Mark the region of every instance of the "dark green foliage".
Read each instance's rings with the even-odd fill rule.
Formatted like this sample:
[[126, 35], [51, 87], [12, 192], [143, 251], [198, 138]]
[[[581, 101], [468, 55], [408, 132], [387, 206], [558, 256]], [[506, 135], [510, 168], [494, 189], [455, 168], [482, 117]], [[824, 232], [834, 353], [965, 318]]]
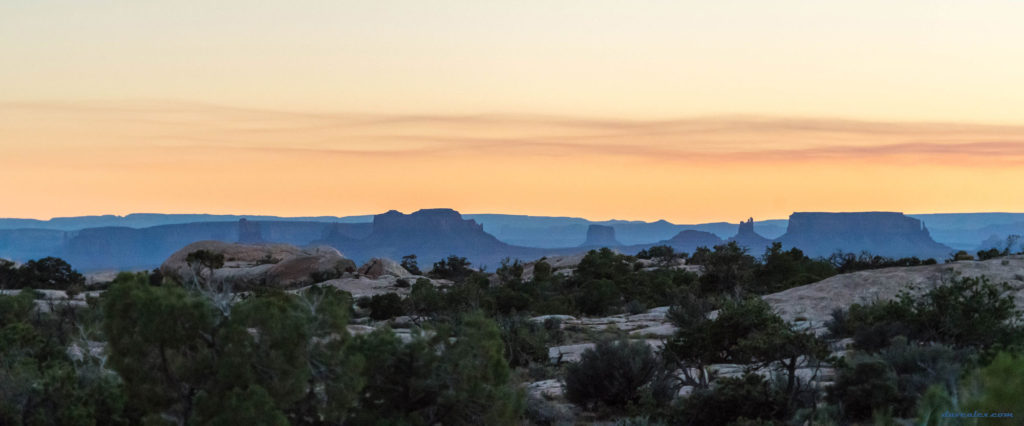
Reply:
[[[574, 307], [579, 313], [590, 315], [600, 315], [623, 311], [628, 303], [634, 302], [647, 306], [664, 306], [670, 304], [682, 294], [694, 291], [697, 276], [684, 270], [668, 269], [658, 269], [651, 271], [638, 271], [633, 266], [635, 259], [604, 248], [600, 250], [592, 250], [584, 257], [571, 277], [565, 281], [563, 287], [551, 289], [559, 292], [561, 296], [571, 300]], [[551, 312], [547, 313], [575, 313], [575, 311]]]
[[414, 275], [423, 275], [422, 272], [418, 266], [417, 257], [415, 254], [411, 254], [402, 257], [401, 264], [400, 264], [405, 270]]
[[748, 254], [746, 248], [741, 247], [735, 242], [729, 242], [728, 244], [716, 246], [713, 251], [706, 248], [699, 248], [695, 254], [690, 260], [691, 264], [701, 265], [703, 273], [700, 278], [701, 291], [706, 294], [721, 294], [738, 295], [748, 288], [754, 277], [758, 264], [756, 259]]
[[897, 386], [898, 396], [891, 401], [890, 406], [893, 414], [902, 417], [914, 416], [916, 409], [916, 402], [931, 385], [941, 385], [948, 389], [955, 389], [961, 372], [962, 364], [968, 356], [969, 352], [955, 350], [947, 346], [937, 344], [925, 345], [909, 343], [904, 338], [896, 338], [889, 347], [879, 352], [876, 358], [891, 366], [897, 377]]
[[[796, 376], [796, 370], [810, 360], [825, 358], [828, 352], [825, 344], [810, 333], [795, 331], [770, 309], [770, 305], [758, 298], [746, 299], [740, 302], [727, 301], [721, 307], [716, 318], [712, 320], [706, 317], [712, 307], [705, 301], [692, 298], [685, 300], [670, 311], [670, 318], [678, 328], [676, 334], [666, 342], [665, 357], [679, 367], [701, 370], [712, 363], [730, 363], [779, 368], [785, 373], [785, 393], [795, 398], [801, 391], [801, 385]], [[691, 377], [687, 372], [683, 380], [686, 384], [705, 388], [708, 384], [703, 376]]]
[[443, 294], [433, 285], [430, 280], [423, 278], [419, 278], [412, 286], [409, 297], [406, 300], [406, 311], [411, 315], [426, 317], [434, 317], [441, 313], [444, 308], [445, 302]]
[[642, 341], [624, 340], [615, 341], [598, 341], [594, 348], [584, 351], [579, 362], [571, 364], [567, 367], [565, 381], [566, 398], [577, 404], [592, 407], [599, 404], [609, 407], [622, 407], [631, 403], [637, 403], [643, 395], [644, 389], [650, 385], [660, 366], [658, 358], [649, 345]]
[[203, 399], [204, 395], [198, 396], [198, 405], [204, 408], [203, 412], [210, 412], [210, 417], [202, 419], [202, 424], [213, 426], [289, 426], [288, 418], [279, 410], [275, 406], [274, 400], [264, 389], [257, 385], [250, 385], [247, 389], [235, 388], [230, 390], [219, 403], [210, 405]]
[[612, 307], [621, 303], [621, 295], [614, 281], [606, 279], [596, 279], [585, 281], [580, 288], [574, 299], [577, 307], [584, 315], [599, 316], [605, 314]]
[[207, 250], [199, 250], [188, 253], [186, 257], [186, 263], [190, 265], [196, 265], [208, 269], [217, 269], [224, 266], [225, 259], [223, 254]]
[[[235, 304], [228, 315], [202, 296], [171, 286], [152, 287], [144, 276], [121, 275], [104, 296], [104, 331], [108, 339], [111, 365], [124, 381], [129, 401], [138, 411], [153, 416], [168, 416], [180, 422], [215, 422], [231, 420], [222, 416], [224, 406], [237, 406], [241, 414], [261, 417], [275, 425], [282, 415], [292, 419], [309, 418], [345, 420], [361, 385], [359, 374], [360, 358], [345, 350], [348, 340], [346, 326], [351, 297], [334, 289], [314, 287], [299, 295], [271, 292], [250, 297]], [[270, 407], [247, 402], [251, 399], [274, 402]]]
[[[672, 417], [672, 423], [681, 425], [722, 426], [732, 424], [782, 424], [782, 420], [787, 418], [785, 394], [775, 389], [761, 376], [754, 374], [748, 374], [740, 378], [721, 378], [712, 388], [697, 390], [682, 402]], [[758, 422], [751, 423], [751, 419]], [[744, 419], [738, 423], [734, 422]]]
[[931, 258], [922, 260], [916, 257], [911, 257], [894, 259], [882, 256], [871, 255], [869, 252], [862, 252], [858, 255], [851, 253], [845, 253], [841, 251], [837, 251], [828, 257], [828, 262], [835, 268], [836, 272], [841, 274], [859, 271], [892, 267], [915, 266], [937, 264], [936, 260]]
[[[963, 406], [964, 410], [994, 413], [1013, 413], [1018, 418], [1024, 410], [1024, 358], [1003, 352], [996, 355], [989, 365], [971, 372], [967, 375], [963, 392], [965, 401]], [[994, 424], [999, 421], [991, 420]]]
[[870, 419], [874, 411], [887, 409], [899, 398], [897, 378], [895, 372], [890, 365], [881, 360], [869, 358], [864, 360], [858, 361], [847, 367], [840, 369], [834, 385], [829, 388], [827, 398], [829, 402], [839, 404], [844, 418], [855, 420], [865, 420]]
[[657, 245], [642, 250], [635, 256], [640, 259], [644, 259], [653, 260], [661, 265], [667, 265], [676, 260], [677, 259], [686, 259], [689, 255], [686, 253], [677, 253], [671, 246], [665, 245]]
[[[118, 377], [101, 368], [102, 360], [81, 349], [87, 346], [81, 336], [94, 328], [92, 307], [82, 308], [64, 304], [55, 305], [48, 312], [36, 311], [34, 297], [31, 291], [23, 291], [16, 295], [0, 295], [0, 425], [111, 425], [126, 424], [124, 390]], [[70, 345], [76, 347], [80, 356], [70, 357], [67, 350]]]
[[19, 282], [18, 269], [12, 261], [0, 258], [0, 289], [18, 288]]
[[499, 331], [493, 323], [476, 313], [462, 318], [450, 338], [443, 330], [432, 336], [418, 335], [410, 342], [404, 344], [387, 329], [356, 338], [355, 350], [367, 355], [366, 373], [367, 383], [359, 403], [360, 409], [351, 421], [355, 424], [401, 424], [418, 425], [447, 424], [465, 425], [482, 424], [515, 424], [522, 411], [522, 396], [509, 382], [509, 368], [502, 356], [502, 345]]
[[193, 397], [205, 387], [213, 374], [215, 355], [210, 338], [218, 321], [216, 312], [208, 302], [177, 287], [154, 287], [129, 277], [120, 277], [105, 294], [104, 313], [104, 332], [108, 337], [111, 365], [121, 376], [134, 405], [146, 413], [168, 413], [183, 422], [193, 415]]
[[518, 260], [512, 261], [508, 258], [503, 259], [499, 268], [495, 272], [496, 275], [501, 283], [507, 285], [521, 282], [524, 271], [524, 265]]
[[67, 290], [79, 291], [83, 289], [85, 284], [85, 278], [62, 259], [53, 257], [48, 257], [29, 261], [16, 268], [13, 263], [0, 258], [0, 289], [19, 289], [23, 288], [44, 289]]
[[551, 265], [543, 260], [538, 260], [534, 265], [534, 269], [533, 273], [535, 281], [545, 282], [550, 280], [552, 277], [552, 269]]
[[473, 271], [470, 267], [470, 263], [466, 258], [453, 255], [434, 263], [432, 268], [428, 274], [431, 278], [446, 279], [458, 282], [468, 277]]
[[1003, 256], [1003, 252], [996, 248], [992, 248], [987, 250], [981, 250], [976, 253], [978, 260], [983, 260], [981, 261], [997, 258]]
[[896, 300], [877, 303], [865, 306], [855, 304], [844, 314], [834, 314], [833, 319], [828, 325], [833, 335], [840, 337], [852, 336], [855, 340], [855, 346], [865, 350], [874, 351], [886, 346], [893, 337], [902, 335], [913, 341], [946, 343], [958, 348], [972, 347], [984, 350], [994, 346], [1009, 347], [1020, 344], [1024, 338], [1019, 322], [1021, 313], [1016, 310], [1012, 296], [1002, 294], [1010, 288], [1005, 284], [993, 284], [985, 277], [962, 277], [937, 287], [920, 296], [904, 293]]
[[400, 296], [395, 293], [384, 293], [386, 294], [375, 295], [370, 298], [368, 306], [370, 310], [370, 318], [374, 320], [384, 320], [400, 316], [405, 314], [405, 306]]
[[822, 280], [836, 274], [835, 270], [831, 264], [824, 260], [817, 260], [806, 257], [801, 250], [794, 248], [783, 252], [781, 243], [776, 242], [766, 249], [762, 262], [754, 274], [754, 279], [751, 290], [758, 294], [772, 293]]
[[515, 367], [527, 366], [533, 363], [543, 364], [548, 362], [548, 347], [554, 344], [559, 330], [553, 330], [543, 323], [532, 321], [526, 316], [516, 316], [502, 317], [497, 320], [504, 346], [504, 355], [510, 366]]
[[974, 256], [963, 250], [961, 250], [951, 255], [951, 257], [946, 260], [947, 263], [952, 262], [970, 260], [975, 260]]

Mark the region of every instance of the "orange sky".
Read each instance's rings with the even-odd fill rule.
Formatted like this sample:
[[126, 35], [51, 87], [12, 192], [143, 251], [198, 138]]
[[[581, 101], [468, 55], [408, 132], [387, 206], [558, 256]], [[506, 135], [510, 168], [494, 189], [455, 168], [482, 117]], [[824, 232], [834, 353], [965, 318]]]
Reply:
[[691, 222], [785, 217], [792, 211], [898, 210], [907, 212], [1024, 211], [1024, 84], [1023, 2], [980, 0], [976, 2], [908, 1], [651, 1], [640, 6], [614, 1], [495, 2], [419, 1], [202, 2], [42, 1], [0, 3], [0, 184], [5, 185], [0, 217], [36, 217], [135, 212], [345, 215], [446, 206], [468, 213], [512, 213]]

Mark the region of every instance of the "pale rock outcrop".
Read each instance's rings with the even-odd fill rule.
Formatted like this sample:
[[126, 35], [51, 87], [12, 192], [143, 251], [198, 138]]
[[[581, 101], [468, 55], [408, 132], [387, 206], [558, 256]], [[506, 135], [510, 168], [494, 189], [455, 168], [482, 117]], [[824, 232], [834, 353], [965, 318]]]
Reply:
[[398, 263], [390, 259], [384, 258], [374, 258], [361, 266], [358, 270], [359, 274], [368, 276], [372, 278], [377, 278], [386, 275], [402, 278], [412, 277], [412, 275]]
[[837, 309], [846, 309], [854, 303], [862, 304], [895, 299], [902, 290], [917, 294], [923, 293], [957, 276], [972, 277], [985, 276], [995, 283], [1006, 282], [1013, 288], [1010, 292], [1019, 308], [1024, 306], [1024, 256], [1010, 256], [984, 261], [961, 261], [952, 263], [907, 267], [899, 267], [862, 271], [834, 276], [816, 283], [789, 289], [762, 297], [785, 319], [810, 328], [818, 332], [824, 332], [824, 323], [831, 318], [831, 313]]
[[316, 283], [339, 277], [346, 272], [355, 272], [355, 263], [341, 255], [337, 250], [329, 247], [300, 248], [285, 244], [259, 244], [255, 245], [231, 243], [216, 241], [202, 241], [187, 245], [173, 254], [161, 265], [160, 270], [164, 275], [182, 282], [192, 279], [192, 271], [186, 260], [188, 254], [200, 250], [206, 250], [224, 255], [224, 266], [213, 271], [211, 279], [215, 282], [224, 282], [229, 284], [236, 290], [245, 290], [264, 285], [288, 288]]

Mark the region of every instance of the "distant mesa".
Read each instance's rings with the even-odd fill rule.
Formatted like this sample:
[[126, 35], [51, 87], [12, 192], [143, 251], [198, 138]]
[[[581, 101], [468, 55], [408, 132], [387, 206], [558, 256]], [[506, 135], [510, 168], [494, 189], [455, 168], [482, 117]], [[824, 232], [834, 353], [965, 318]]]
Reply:
[[898, 212], [869, 212], [841, 213], [797, 212], [790, 216], [786, 233], [777, 240], [787, 247], [797, 247], [810, 256], [828, 256], [836, 251], [853, 252], [867, 251], [876, 255], [892, 257], [904, 257], [915, 256], [923, 258], [930, 257], [938, 259], [946, 257], [953, 249], [935, 241], [931, 238], [927, 229], [920, 220], [906, 216]]
[[238, 227], [239, 227], [238, 234], [238, 242], [245, 244], [254, 244], [263, 242], [262, 232], [260, 224], [257, 222], [251, 222], [244, 218], [239, 220]]
[[[921, 220], [935, 221], [940, 240], [959, 249], [975, 250], [990, 234], [998, 237], [983, 243], [984, 247], [1005, 244], [1005, 235], [1024, 233], [1024, 214], [960, 214], [907, 216], [893, 212], [828, 213], [798, 212], [787, 221], [757, 221], [758, 230], [781, 237], [771, 240], [754, 231], [755, 223], [749, 219], [739, 224], [720, 222], [692, 225], [675, 225], [668, 222], [589, 221], [578, 218], [554, 218], [501, 215], [463, 215], [453, 209], [426, 209], [407, 214], [392, 210], [379, 215], [344, 218], [280, 218], [264, 216], [162, 215], [131, 215], [124, 217], [93, 217], [57, 219], [50, 221], [0, 219], [0, 256], [22, 262], [49, 256], [61, 257], [81, 271], [150, 269], [160, 265], [168, 256], [192, 242], [208, 240], [248, 244], [288, 244], [300, 247], [321, 245], [334, 247], [356, 262], [367, 262], [374, 258], [398, 259], [409, 254], [416, 254], [422, 268], [451, 255], [467, 257], [474, 265], [495, 267], [506, 257], [524, 260], [576, 254], [600, 246], [612, 247], [623, 253], [636, 253], [653, 245], [669, 245], [678, 251], [692, 253], [699, 247], [712, 247], [722, 244], [725, 237], [749, 249], [751, 255], [758, 255], [774, 240], [802, 250], [810, 256], [828, 256], [838, 250], [855, 253], [863, 252], [892, 257], [945, 258], [953, 249], [935, 241]], [[486, 232], [480, 221], [485, 221], [491, 232]], [[159, 226], [138, 227], [153, 223]]]
[[764, 237], [755, 232], [754, 227], [754, 219], [750, 217], [747, 221], [739, 223], [739, 228], [736, 235], [728, 239], [729, 242], [735, 242], [740, 246], [746, 248], [750, 254], [757, 256], [761, 255], [765, 248], [771, 244], [772, 240]]
[[615, 237], [615, 229], [611, 226], [591, 224], [588, 228], [585, 242], [580, 247], [614, 247], [622, 245]]
[[397, 259], [409, 254], [416, 254], [421, 262], [433, 262], [451, 255], [467, 257], [475, 264], [497, 265], [504, 257], [523, 258], [538, 257], [545, 254], [541, 249], [513, 246], [505, 243], [483, 230], [483, 226], [472, 220], [463, 219], [457, 211], [450, 209], [423, 209], [407, 215], [394, 210], [374, 216], [372, 230], [366, 238], [325, 239], [316, 243], [334, 246], [358, 261], [365, 261], [375, 257]]
[[723, 240], [713, 233], [695, 230], [685, 230], [680, 232], [670, 239], [659, 243], [659, 244], [671, 246], [675, 250], [681, 252], [691, 253], [695, 252], [698, 247], [706, 247], [710, 248], [722, 244]]

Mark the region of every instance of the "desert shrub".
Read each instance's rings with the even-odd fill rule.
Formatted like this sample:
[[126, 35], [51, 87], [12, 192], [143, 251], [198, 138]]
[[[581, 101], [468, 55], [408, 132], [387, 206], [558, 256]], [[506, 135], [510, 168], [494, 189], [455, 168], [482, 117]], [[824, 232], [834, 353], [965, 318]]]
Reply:
[[809, 258], [799, 249], [793, 248], [787, 251], [782, 250], [781, 243], [776, 242], [767, 248], [762, 258], [762, 262], [754, 273], [754, 279], [751, 290], [759, 294], [771, 293], [819, 281], [836, 274], [835, 268], [828, 261]]
[[676, 253], [673, 247], [666, 245], [656, 245], [642, 250], [635, 255], [639, 259], [653, 260], [660, 265], [668, 265], [677, 259], [686, 259], [689, 255], [686, 253]]
[[643, 312], [647, 309], [646, 305], [642, 302], [637, 300], [632, 300], [626, 304], [625, 309], [628, 314], [633, 315], [639, 314]]
[[404, 278], [400, 278], [396, 280], [395, 286], [398, 288], [410, 288], [412, 284], [406, 279]]
[[991, 363], [970, 373], [965, 380], [962, 396], [964, 400], [963, 408], [967, 411], [1014, 413], [1018, 416], [1024, 411], [1024, 358], [1003, 352], [995, 356]]
[[374, 320], [384, 320], [400, 316], [405, 314], [405, 309], [401, 297], [395, 293], [384, 293], [386, 294], [375, 295], [371, 297], [367, 306], [370, 310], [370, 318]]
[[527, 366], [533, 363], [546, 363], [548, 359], [548, 347], [551, 340], [548, 329], [545, 324], [533, 321], [523, 315], [502, 317], [497, 320], [504, 347], [504, 355], [510, 366], [515, 367]]
[[801, 384], [797, 378], [797, 369], [816, 359], [823, 359], [827, 354], [826, 345], [812, 334], [795, 330], [772, 310], [770, 306], [760, 298], [751, 298], [736, 302], [730, 301], [723, 304], [713, 320], [708, 315], [712, 308], [709, 302], [695, 297], [689, 297], [669, 311], [669, 318], [678, 329], [665, 345], [663, 356], [683, 372], [683, 383], [698, 387], [708, 387], [707, 378], [702, 374], [693, 375], [690, 371], [702, 371], [708, 366], [715, 363], [749, 364], [781, 371], [785, 378], [785, 393], [794, 397], [803, 392]]
[[836, 272], [841, 274], [864, 270], [878, 269], [882, 268], [929, 265], [936, 264], [936, 260], [931, 258], [922, 260], [916, 257], [895, 258], [873, 255], [867, 251], [862, 252], [858, 255], [853, 253], [845, 253], [841, 251], [836, 251], [826, 260], [835, 268]]
[[460, 424], [514, 425], [523, 411], [523, 396], [510, 381], [510, 370], [502, 355], [502, 343], [499, 330], [494, 323], [476, 312], [459, 318], [458, 326], [449, 331], [443, 330], [432, 336], [414, 334], [411, 342], [404, 343], [388, 330], [381, 330], [356, 338], [354, 350], [366, 357], [366, 386], [361, 395], [357, 409], [351, 420], [351, 424], [409, 424], [413, 425]]
[[867, 358], [862, 360], [858, 360], [839, 369], [835, 383], [828, 388], [827, 399], [830, 403], [838, 404], [845, 419], [854, 420], [865, 420], [870, 419], [875, 411], [887, 409], [893, 402], [899, 398], [898, 385], [895, 371], [883, 360], [872, 358]]
[[758, 266], [757, 259], [747, 253], [747, 249], [740, 246], [734, 241], [727, 244], [716, 246], [713, 251], [706, 248], [699, 248], [689, 262], [701, 265], [702, 273], [699, 280], [702, 293], [707, 294], [737, 294], [748, 288], [753, 279]]
[[893, 414], [903, 418], [915, 414], [916, 401], [925, 393], [930, 386], [939, 385], [949, 388], [955, 388], [961, 372], [961, 365], [970, 352], [957, 350], [941, 344], [920, 344], [909, 342], [904, 337], [897, 337], [890, 346], [880, 351], [876, 358], [890, 366], [896, 375], [898, 396], [891, 401], [890, 406]]
[[400, 264], [405, 270], [414, 275], [422, 275], [422, 271], [418, 267], [417, 257], [414, 253], [409, 255], [403, 256]]
[[1004, 255], [1004, 253], [998, 249], [993, 248], [986, 250], [981, 250], [976, 253], [977, 259], [982, 261], [996, 258], [1000, 257]]
[[659, 359], [644, 341], [631, 341], [624, 339], [617, 341], [598, 341], [595, 347], [584, 351], [579, 362], [570, 364], [567, 368], [565, 382], [566, 397], [571, 401], [582, 406], [593, 407], [599, 404], [608, 407], [622, 407], [628, 404], [638, 402], [643, 395], [644, 389], [649, 386], [656, 375], [659, 365]]
[[719, 379], [714, 387], [706, 389], [699, 389], [681, 401], [672, 416], [671, 424], [722, 426], [742, 422], [739, 424], [780, 424], [786, 415], [786, 396], [775, 388], [759, 374], [748, 374], [742, 377]]
[[15, 289], [26, 288], [63, 290], [72, 289], [80, 291], [85, 287], [85, 277], [72, 268], [70, 264], [59, 258], [53, 257], [47, 257], [37, 260], [31, 260], [16, 268], [10, 261], [0, 260], [0, 280], [1, 288]]
[[431, 278], [446, 279], [454, 281], [460, 281], [466, 278], [473, 272], [470, 268], [471, 263], [464, 257], [452, 255], [447, 258], [434, 263], [432, 269], [428, 274]]
[[992, 283], [985, 277], [961, 277], [934, 288], [921, 295], [916, 296], [909, 293], [903, 293], [895, 300], [863, 305], [853, 304], [847, 312], [840, 314], [834, 313], [828, 327], [835, 337], [853, 337], [855, 347], [869, 351], [876, 351], [887, 346], [893, 337], [904, 336], [913, 341], [945, 343], [958, 348], [972, 347], [984, 350], [993, 346], [1008, 347], [1021, 344], [1024, 339], [1024, 331], [1019, 324], [1020, 312], [1016, 310], [1012, 296], [1003, 294], [1010, 288], [1006, 283], [998, 284]]
[[968, 260], [975, 260], [974, 256], [963, 250], [961, 250], [952, 254], [951, 257], [946, 260], [947, 263], [952, 262]]
[[419, 278], [412, 286], [410, 293], [406, 301], [406, 310], [409, 314], [426, 317], [433, 317], [438, 315], [444, 308], [444, 297], [431, 281], [425, 278]]
[[575, 304], [583, 314], [595, 316], [603, 315], [619, 304], [620, 294], [614, 282], [607, 279], [590, 280], [584, 284], [574, 298]]

